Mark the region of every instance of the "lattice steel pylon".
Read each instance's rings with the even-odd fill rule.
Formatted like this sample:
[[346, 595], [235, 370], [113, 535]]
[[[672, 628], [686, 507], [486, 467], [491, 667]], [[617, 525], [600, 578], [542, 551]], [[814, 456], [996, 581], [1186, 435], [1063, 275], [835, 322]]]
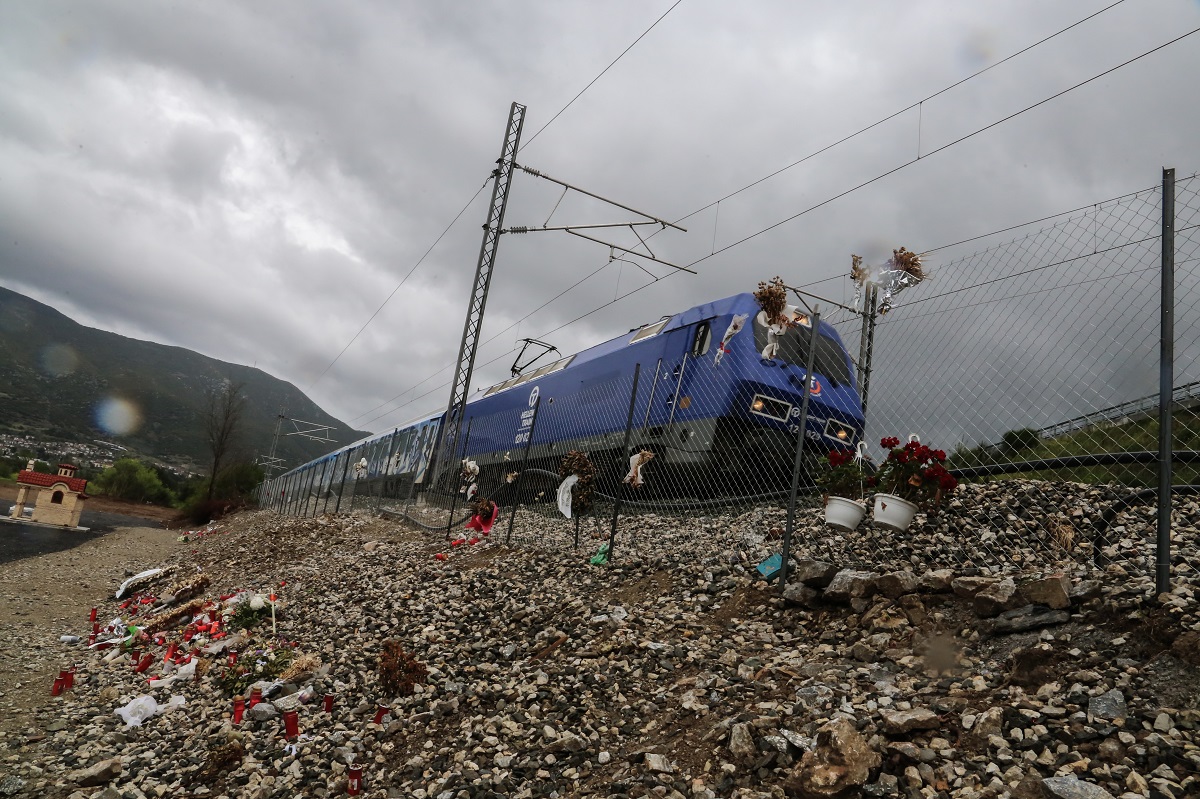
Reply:
[[449, 401], [444, 419], [439, 450], [439, 465], [434, 483], [440, 482], [441, 477], [452, 464], [458, 448], [460, 429], [479, 341], [487, 298], [504, 218], [515, 160], [519, 145], [526, 107], [513, 101], [511, 108], [500, 157], [493, 173], [493, 190], [478, 261]]

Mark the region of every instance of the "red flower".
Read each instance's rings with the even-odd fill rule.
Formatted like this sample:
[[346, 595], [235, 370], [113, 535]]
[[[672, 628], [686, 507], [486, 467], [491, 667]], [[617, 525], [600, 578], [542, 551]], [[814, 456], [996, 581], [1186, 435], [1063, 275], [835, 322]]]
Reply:
[[885, 437], [880, 442], [882, 447], [886, 449], [891, 449], [897, 447], [900, 442], [898, 438], [894, 437]]

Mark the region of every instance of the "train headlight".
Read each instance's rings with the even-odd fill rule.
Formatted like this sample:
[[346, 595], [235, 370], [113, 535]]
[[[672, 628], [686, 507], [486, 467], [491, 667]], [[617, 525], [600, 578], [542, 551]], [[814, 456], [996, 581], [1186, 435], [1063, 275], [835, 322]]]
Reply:
[[779, 421], [786, 422], [793, 407], [790, 403], [756, 393], [753, 398], [750, 407], [750, 413], [766, 417]]
[[841, 443], [851, 443], [854, 439], [854, 428], [834, 419], [828, 419], [825, 426], [824, 435]]

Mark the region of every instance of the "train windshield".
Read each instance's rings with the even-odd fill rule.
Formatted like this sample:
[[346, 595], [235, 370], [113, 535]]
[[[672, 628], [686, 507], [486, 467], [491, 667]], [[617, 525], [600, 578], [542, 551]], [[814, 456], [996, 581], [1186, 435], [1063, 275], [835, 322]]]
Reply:
[[[814, 364], [814, 372], [827, 378], [835, 387], [852, 383], [844, 349], [835, 341], [826, 335], [822, 334], [818, 336]], [[778, 348], [773, 360], [802, 366], [806, 363], [810, 338], [809, 327], [795, 327], [787, 330], [778, 337]], [[768, 329], [757, 322], [754, 326], [755, 345], [760, 353], [768, 346]]]

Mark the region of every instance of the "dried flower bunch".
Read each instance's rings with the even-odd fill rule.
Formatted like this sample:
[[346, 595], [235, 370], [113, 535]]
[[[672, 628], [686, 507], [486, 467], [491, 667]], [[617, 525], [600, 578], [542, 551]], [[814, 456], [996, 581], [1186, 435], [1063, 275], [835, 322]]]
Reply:
[[863, 471], [861, 462], [855, 459], [853, 451], [833, 450], [828, 453], [828, 467], [817, 476], [817, 483], [825, 497], [835, 496], [853, 500], [861, 500], [864, 495], [864, 487], [868, 478]]
[[578, 475], [579, 479], [573, 488], [572, 505], [572, 516], [584, 515], [591, 510], [593, 506], [595, 490], [595, 468], [585, 453], [571, 449], [564, 457], [558, 470], [560, 479], [564, 479], [573, 474]]
[[883, 492], [889, 493], [911, 502], [937, 504], [958, 487], [958, 480], [945, 468], [946, 454], [943, 450], [934, 450], [916, 440], [910, 441], [902, 446], [897, 437], [884, 437], [880, 445], [889, 450], [887, 457], [876, 475], [869, 482]]
[[888, 262], [889, 268], [904, 272], [919, 281], [924, 280], [928, 275], [924, 272], [920, 254], [906, 250], [902, 245], [898, 250], [894, 250], [892, 258]]
[[383, 642], [382, 651], [379, 658], [379, 671], [381, 687], [388, 696], [409, 696], [413, 694], [415, 684], [424, 684], [428, 674], [427, 667], [403, 650], [401, 642], [395, 639], [390, 639]]
[[787, 303], [787, 291], [781, 277], [777, 276], [768, 282], [759, 282], [758, 288], [754, 293], [755, 298], [766, 317], [769, 324], [777, 324], [786, 325], [788, 321], [784, 313]]
[[140, 627], [141, 631], [149, 635], [175, 627], [191, 619], [202, 611], [205, 605], [205, 599], [194, 599], [188, 602], [163, 611], [150, 618]]
[[481, 496], [477, 496], [469, 506], [469, 510], [472, 516], [476, 516], [485, 521], [491, 517], [494, 511], [495, 503], [488, 498]]
[[862, 266], [863, 258], [857, 254], [852, 254], [852, 264], [850, 274], [853, 281], [857, 283], [862, 283], [867, 280], [870, 274], [869, 270]]
[[286, 682], [300, 683], [310, 679], [321, 665], [320, 657], [310, 654], [300, 654], [295, 656], [287, 668], [278, 677]]
[[200, 573], [190, 578], [177, 582], [169, 587], [163, 594], [172, 596], [176, 602], [198, 596], [208, 588], [210, 581], [206, 574]]

